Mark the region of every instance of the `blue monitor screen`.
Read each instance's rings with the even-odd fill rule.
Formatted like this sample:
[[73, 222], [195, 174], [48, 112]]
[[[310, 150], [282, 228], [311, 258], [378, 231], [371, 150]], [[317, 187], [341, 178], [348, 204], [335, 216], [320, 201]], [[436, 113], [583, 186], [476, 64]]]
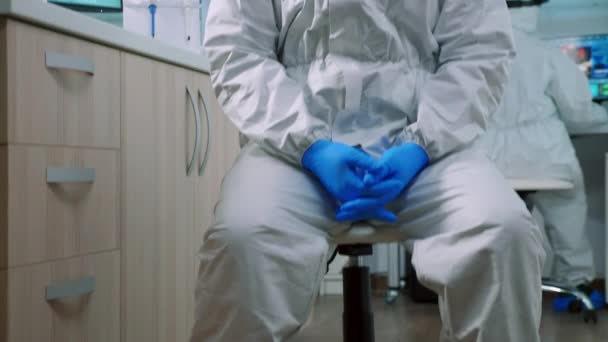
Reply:
[[585, 74], [589, 80], [589, 86], [594, 100], [608, 100], [608, 35], [595, 35], [593, 36], [588, 36], [573, 38], [558, 39], [553, 41], [560, 49], [574, 61]]
[[88, 11], [122, 11], [122, 0], [48, 0], [49, 3], [52, 3], [79, 10]]

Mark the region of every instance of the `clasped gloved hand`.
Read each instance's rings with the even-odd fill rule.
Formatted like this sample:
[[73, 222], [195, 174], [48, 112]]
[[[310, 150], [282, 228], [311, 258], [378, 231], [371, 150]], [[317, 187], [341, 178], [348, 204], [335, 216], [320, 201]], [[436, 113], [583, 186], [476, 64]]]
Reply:
[[316, 176], [331, 195], [342, 204], [337, 212], [336, 219], [340, 221], [357, 221], [369, 219], [376, 219], [392, 222], [396, 221], [396, 216], [383, 207], [396, 198], [402, 191], [428, 163], [428, 157], [423, 149], [418, 145], [411, 143], [391, 148], [384, 153], [379, 161], [357, 148], [339, 143], [322, 140], [313, 144], [304, 154], [302, 160], [302, 165]]
[[364, 177], [364, 186], [371, 187], [391, 181], [397, 187], [386, 192], [381, 196], [363, 196], [349, 200], [341, 205], [336, 216], [339, 221], [356, 221], [375, 218], [380, 218], [385, 221], [394, 222], [396, 218], [393, 213], [389, 212], [392, 216], [386, 215], [387, 211], [384, 206], [395, 199], [429, 163], [428, 156], [422, 147], [414, 143], [408, 143], [403, 145], [390, 148], [385, 152], [375, 166], [369, 168]]
[[[364, 175], [376, 167], [376, 160], [364, 152], [357, 148], [340, 143], [322, 140], [316, 142], [307, 149], [302, 158], [302, 165], [316, 176], [332, 196], [342, 202], [349, 201], [358, 198], [363, 194], [365, 187], [363, 180]], [[375, 170], [376, 173], [381, 173], [381, 170]]]

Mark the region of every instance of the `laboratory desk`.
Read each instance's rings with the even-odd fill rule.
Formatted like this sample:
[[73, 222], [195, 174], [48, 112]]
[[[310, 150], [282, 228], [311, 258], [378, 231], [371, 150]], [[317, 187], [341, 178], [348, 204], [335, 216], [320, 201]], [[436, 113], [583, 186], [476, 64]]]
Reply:
[[601, 135], [608, 134], [608, 124], [603, 124], [605, 125], [600, 125], [590, 128], [585, 129], [585, 130], [576, 131], [571, 131], [569, 132], [571, 136], [575, 137], [582, 136], [597, 135]]

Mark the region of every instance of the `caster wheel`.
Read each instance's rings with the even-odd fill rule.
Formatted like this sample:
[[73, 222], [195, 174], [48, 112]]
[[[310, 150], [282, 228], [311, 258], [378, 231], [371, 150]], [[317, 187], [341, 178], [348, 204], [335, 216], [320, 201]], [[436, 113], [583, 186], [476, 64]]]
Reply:
[[597, 324], [598, 319], [597, 317], [597, 313], [594, 311], [585, 311], [583, 314], [583, 318], [585, 323], [589, 323], [592, 322], [593, 324]]
[[389, 305], [391, 305], [395, 302], [399, 295], [399, 293], [398, 291], [393, 289], [390, 289], [386, 291], [385, 296], [385, 303]]

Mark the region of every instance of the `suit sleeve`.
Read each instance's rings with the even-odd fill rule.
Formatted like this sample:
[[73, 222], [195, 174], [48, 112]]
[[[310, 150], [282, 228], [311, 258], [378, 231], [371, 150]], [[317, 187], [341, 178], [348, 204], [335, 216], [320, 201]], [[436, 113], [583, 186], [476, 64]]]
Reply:
[[589, 88], [587, 79], [584, 74], [572, 60], [558, 50], [552, 49], [548, 51], [548, 59], [549, 71], [552, 76], [549, 83], [546, 91], [548, 96], [554, 101], [561, 119], [567, 127], [568, 131], [573, 132], [585, 130], [600, 124], [604, 124], [608, 123], [608, 115], [604, 108], [592, 102], [592, 95]]
[[317, 140], [330, 138], [327, 120], [322, 119], [329, 117], [330, 110], [314, 97], [307, 85], [290, 78], [283, 65], [278, 59], [276, 51], [278, 44], [280, 17], [271, 0], [211, 0], [206, 25], [207, 30], [204, 46], [209, 59], [212, 83], [218, 99], [225, 113], [236, 126], [247, 138], [256, 142], [269, 152], [296, 164], [300, 163], [304, 151]]
[[471, 143], [484, 132], [488, 116], [496, 111], [506, 85], [511, 63], [515, 55], [510, 16], [504, 0], [445, 0], [442, 4], [440, 16], [432, 33], [439, 46], [437, 71], [424, 83], [419, 96], [419, 105], [417, 113], [417, 122], [407, 127], [405, 131], [405, 140], [416, 142], [424, 148], [432, 161], [440, 158], [453, 151], [463, 148]]

